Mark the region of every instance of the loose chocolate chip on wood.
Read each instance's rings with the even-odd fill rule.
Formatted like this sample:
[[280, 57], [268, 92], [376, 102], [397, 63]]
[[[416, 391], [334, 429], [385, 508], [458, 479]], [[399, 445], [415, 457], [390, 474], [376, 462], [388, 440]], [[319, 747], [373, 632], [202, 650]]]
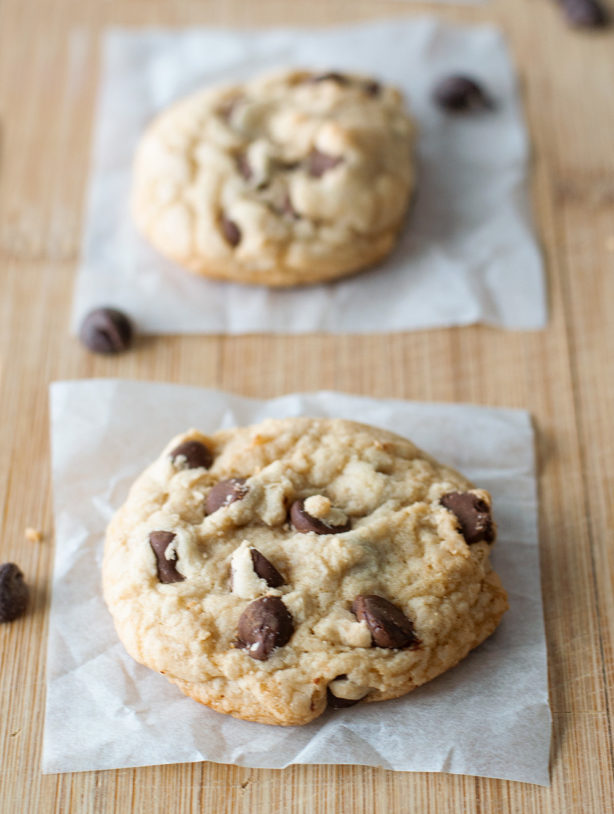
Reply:
[[240, 243], [241, 239], [241, 232], [237, 224], [225, 215], [222, 215], [221, 221], [221, 225], [224, 236], [229, 244], [234, 247]]
[[570, 25], [580, 28], [597, 28], [606, 26], [609, 22], [607, 13], [603, 5], [597, 0], [558, 0]]
[[250, 551], [254, 570], [257, 575], [266, 582], [269, 587], [275, 588], [284, 584], [285, 580], [269, 560], [255, 548], [251, 548]]
[[469, 77], [461, 75], [451, 75], [439, 81], [434, 90], [434, 99], [443, 109], [453, 112], [460, 112], [485, 110], [493, 107], [493, 103], [479, 84]]
[[410, 620], [397, 607], [387, 600], [377, 595], [360, 595], [355, 598], [351, 609], [359, 621], [365, 621], [371, 634], [373, 646], [394, 649], [416, 647], [419, 643]]
[[115, 354], [126, 350], [130, 347], [133, 336], [133, 330], [132, 325], [128, 317], [120, 311], [114, 308], [102, 307], [88, 313], [81, 324], [79, 332], [80, 339], [87, 348], [95, 353], [106, 354]]
[[311, 515], [304, 509], [304, 499], [298, 499], [292, 505], [290, 511], [290, 518], [293, 525], [296, 530], [302, 533], [314, 532], [317, 534], [334, 534], [346, 532], [351, 528], [351, 521], [349, 518], [344, 524], [335, 526], [327, 524], [322, 520]]
[[0, 623], [10, 622], [22, 615], [25, 611], [28, 603], [29, 595], [29, 590], [24, 580], [24, 575], [16, 564], [12, 563], [5, 563], [0, 566]]
[[308, 171], [311, 176], [318, 178], [322, 177], [326, 172], [336, 167], [343, 161], [343, 157], [329, 155], [314, 148], [308, 156]]
[[240, 616], [238, 624], [238, 646], [245, 649], [251, 658], [262, 661], [267, 660], [276, 647], [280, 647], [288, 642], [294, 631], [292, 616], [280, 598], [275, 596], [268, 596], [257, 599], [249, 604]]
[[182, 443], [171, 452], [170, 456], [173, 463], [177, 463], [179, 458], [185, 459], [185, 466], [190, 469], [201, 467], [207, 469], [210, 467], [213, 461], [213, 456], [210, 450], [201, 442], [194, 440], [190, 440]]
[[176, 563], [178, 559], [175, 552], [172, 559], [167, 559], [165, 553], [169, 545], [171, 544], [175, 537], [175, 533], [164, 531], [155, 531], [150, 533], [149, 538], [150, 545], [156, 557], [157, 563], [157, 569], [159, 581], [163, 583], [171, 583], [184, 581], [185, 577], [176, 570]]
[[491, 543], [494, 539], [494, 527], [490, 508], [486, 502], [474, 494], [469, 492], [464, 493], [453, 492], [443, 495], [440, 502], [447, 509], [456, 515], [460, 525], [462, 534], [468, 544], [484, 541]]
[[249, 490], [245, 484], [246, 478], [231, 478], [219, 482], [212, 487], [205, 501], [205, 510], [208, 515], [212, 514], [221, 508], [227, 506], [236, 501], [243, 499]]

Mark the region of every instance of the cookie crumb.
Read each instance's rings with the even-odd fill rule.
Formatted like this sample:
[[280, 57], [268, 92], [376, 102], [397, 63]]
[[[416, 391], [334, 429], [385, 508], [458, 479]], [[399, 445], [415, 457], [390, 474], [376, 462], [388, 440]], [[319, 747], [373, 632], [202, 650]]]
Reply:
[[26, 539], [31, 542], [41, 542], [43, 538], [43, 535], [41, 531], [33, 527], [26, 527], [24, 533]]

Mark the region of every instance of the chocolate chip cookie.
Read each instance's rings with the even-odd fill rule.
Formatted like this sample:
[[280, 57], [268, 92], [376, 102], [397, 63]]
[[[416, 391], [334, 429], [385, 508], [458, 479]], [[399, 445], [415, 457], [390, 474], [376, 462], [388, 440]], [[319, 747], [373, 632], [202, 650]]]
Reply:
[[343, 276], [370, 265], [387, 255], [395, 244], [414, 185], [412, 150], [414, 127], [398, 90], [364, 76], [294, 70], [265, 75], [243, 84], [206, 89], [178, 103], [160, 115], [147, 129], [135, 155], [132, 212], [139, 230], [164, 255], [193, 272], [215, 278], [274, 286], [301, 285]]
[[103, 567], [104, 595], [122, 642], [136, 660], [165, 675], [191, 697], [221, 712], [266, 724], [304, 724], [333, 708], [399, 697], [450, 668], [494, 631], [507, 607], [506, 594], [488, 559], [497, 533], [488, 492], [473, 487], [460, 473], [440, 464], [406, 440], [387, 431], [344, 420], [291, 418], [205, 435], [194, 430], [174, 439], [136, 482], [108, 528]]

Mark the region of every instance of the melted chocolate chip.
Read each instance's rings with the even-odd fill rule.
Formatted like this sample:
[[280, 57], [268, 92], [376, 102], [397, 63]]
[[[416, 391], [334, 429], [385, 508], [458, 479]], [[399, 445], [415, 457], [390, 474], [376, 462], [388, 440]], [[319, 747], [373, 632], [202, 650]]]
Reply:
[[175, 533], [164, 531], [155, 531], [150, 533], [149, 538], [150, 545], [156, 557], [158, 578], [161, 583], [171, 583], [184, 581], [185, 577], [177, 571], [176, 566], [178, 558], [175, 552], [172, 559], [167, 559], [165, 555], [166, 550], [175, 537]]
[[282, 201], [281, 206], [279, 209], [280, 214], [289, 216], [295, 219], [300, 217], [296, 210], [295, 210], [293, 206], [292, 201], [288, 192], [286, 192]]
[[208, 515], [212, 514], [221, 508], [227, 506], [236, 501], [243, 499], [249, 490], [245, 484], [246, 478], [231, 478], [219, 482], [212, 487], [205, 501], [205, 510]]
[[240, 243], [241, 239], [241, 232], [237, 224], [233, 221], [229, 219], [226, 215], [222, 215], [221, 222], [222, 231], [227, 242], [234, 247]]
[[434, 90], [434, 100], [444, 109], [451, 112], [463, 112], [485, 110], [493, 107], [492, 102], [483, 89], [477, 82], [469, 77], [461, 75], [451, 75], [439, 81]]
[[185, 459], [185, 466], [190, 469], [201, 467], [207, 469], [210, 467], [213, 461], [213, 456], [210, 450], [201, 442], [194, 440], [190, 440], [182, 443], [170, 453], [171, 460], [176, 464], [179, 457]]
[[575, 27], [582, 28], [597, 28], [606, 26], [609, 21], [607, 12], [603, 5], [597, 0], [559, 0], [561, 6], [569, 24]]
[[371, 634], [373, 646], [392, 649], [416, 647], [419, 643], [410, 620], [394, 605], [382, 597], [375, 595], [360, 595], [355, 598], [351, 609], [359, 621], [365, 621]]
[[304, 507], [304, 499], [298, 499], [292, 505], [290, 511], [290, 518], [293, 525], [296, 530], [302, 533], [314, 532], [317, 534], [334, 534], [346, 532], [351, 528], [351, 521], [349, 518], [343, 525], [337, 526], [329, 525], [322, 520], [314, 517], [307, 512]]
[[218, 114], [222, 119], [228, 123], [230, 123], [231, 118], [234, 111], [239, 104], [243, 99], [243, 97], [239, 95], [227, 100], [222, 104], [218, 110]]
[[126, 350], [130, 347], [133, 336], [132, 324], [126, 315], [114, 308], [97, 308], [87, 314], [80, 327], [79, 336], [84, 345], [93, 352], [103, 354], [115, 354]]
[[282, 646], [288, 642], [294, 631], [292, 616], [280, 598], [275, 596], [265, 596], [250, 603], [240, 616], [238, 624], [238, 646], [245, 649], [251, 658], [262, 661], [267, 660], [275, 648]]
[[361, 699], [348, 699], [340, 698], [336, 696], [327, 687], [327, 702], [329, 707], [333, 709], [341, 709], [348, 708], [355, 705], [359, 703]]
[[464, 493], [452, 492], [443, 495], [440, 502], [447, 509], [457, 516], [463, 536], [468, 544], [484, 541], [490, 543], [494, 541], [495, 533], [490, 508], [486, 502], [474, 494], [469, 492]]
[[307, 161], [308, 171], [311, 176], [318, 178], [322, 177], [326, 172], [334, 168], [343, 162], [343, 158], [338, 156], [333, 156], [314, 148], [309, 155]]
[[20, 616], [25, 612], [29, 598], [29, 590], [24, 580], [24, 575], [16, 564], [12, 563], [5, 563], [0, 566], [0, 623], [11, 622]]
[[275, 588], [284, 584], [285, 580], [269, 560], [256, 549], [251, 547], [250, 551], [254, 570], [257, 575], [266, 582], [269, 587]]
[[253, 170], [246, 154], [247, 153], [242, 153], [237, 156], [237, 166], [242, 177], [248, 182], [253, 176]]
[[[347, 699], [338, 697], [333, 694], [329, 687], [327, 687], [327, 702], [329, 707], [333, 709], [341, 709], [348, 708], [355, 705], [363, 699]], [[343, 674], [336, 677], [334, 680], [346, 679], [347, 675]]]

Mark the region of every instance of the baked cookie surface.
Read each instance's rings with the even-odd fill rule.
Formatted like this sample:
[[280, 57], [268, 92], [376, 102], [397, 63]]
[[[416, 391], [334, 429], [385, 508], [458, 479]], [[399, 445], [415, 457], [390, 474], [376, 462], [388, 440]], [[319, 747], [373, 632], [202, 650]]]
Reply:
[[173, 105], [150, 124], [136, 151], [131, 208], [137, 227], [162, 254], [195, 273], [222, 279], [279, 286], [307, 284], [339, 277], [367, 267], [388, 254], [396, 242], [414, 185], [412, 150], [414, 130], [399, 91], [367, 77], [336, 73], [318, 74], [300, 69], [261, 76], [247, 83], [206, 89]]
[[453, 666], [494, 631], [507, 607], [506, 594], [488, 559], [496, 534], [488, 492], [474, 488], [462, 475], [438, 463], [406, 440], [386, 431], [340, 419], [291, 418], [205, 435], [195, 431], [176, 437], [136, 482], [108, 528], [103, 565], [104, 596], [123, 644], [136, 660], [163, 674], [193, 698], [221, 712], [267, 724], [304, 724], [322, 714], [328, 705], [335, 707], [399, 697]]

